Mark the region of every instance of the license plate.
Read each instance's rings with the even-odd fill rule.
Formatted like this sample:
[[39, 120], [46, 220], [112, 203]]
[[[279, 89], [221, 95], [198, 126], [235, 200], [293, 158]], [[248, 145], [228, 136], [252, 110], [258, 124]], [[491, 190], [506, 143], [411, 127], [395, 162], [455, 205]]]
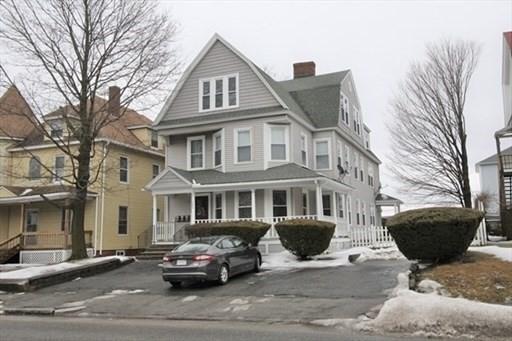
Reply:
[[176, 263], [176, 265], [180, 266], [187, 265], [187, 261], [185, 260], [177, 260]]

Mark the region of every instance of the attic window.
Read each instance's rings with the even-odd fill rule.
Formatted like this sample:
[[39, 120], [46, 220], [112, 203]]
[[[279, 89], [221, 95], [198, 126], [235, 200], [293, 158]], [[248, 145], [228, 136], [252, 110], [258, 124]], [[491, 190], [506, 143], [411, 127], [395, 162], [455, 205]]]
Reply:
[[229, 75], [207, 79], [201, 79], [199, 85], [200, 89], [200, 100], [199, 111], [202, 112], [213, 110], [217, 110], [235, 107], [239, 106], [239, 91], [238, 74], [232, 74], [234, 75]]
[[340, 93], [340, 123], [342, 122], [348, 126], [350, 125], [349, 122], [349, 101], [347, 96], [345, 96], [341, 91]]
[[58, 138], [63, 136], [63, 126], [61, 121], [53, 121], [49, 124], [51, 129], [50, 134], [50, 136], [53, 138]]

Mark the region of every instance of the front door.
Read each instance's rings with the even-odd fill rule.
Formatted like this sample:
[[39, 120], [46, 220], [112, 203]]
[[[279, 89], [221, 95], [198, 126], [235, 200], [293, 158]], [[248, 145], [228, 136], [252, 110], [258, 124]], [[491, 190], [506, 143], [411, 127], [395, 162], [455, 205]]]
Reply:
[[195, 219], [198, 220], [209, 219], [209, 196], [205, 195], [207, 196], [196, 196], [195, 201], [196, 211], [195, 215]]

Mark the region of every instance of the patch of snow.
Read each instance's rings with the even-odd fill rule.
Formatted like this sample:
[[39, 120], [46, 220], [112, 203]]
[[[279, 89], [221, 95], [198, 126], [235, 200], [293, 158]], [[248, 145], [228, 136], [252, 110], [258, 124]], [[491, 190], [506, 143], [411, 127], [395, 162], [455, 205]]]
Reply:
[[195, 300], [199, 297], [197, 296], [188, 296], [184, 298], [183, 297], [182, 302], [190, 302]]
[[493, 242], [504, 241], [506, 240], [506, 237], [502, 236], [496, 236], [488, 235], [488, 239]]
[[243, 299], [235, 299], [230, 302], [231, 305], [244, 305], [249, 303], [249, 300]]
[[38, 265], [29, 267], [22, 269], [12, 271], [4, 272], [0, 272], [0, 280], [27, 280], [33, 277], [57, 272], [65, 270], [69, 270], [85, 265], [97, 264], [106, 260], [117, 259], [124, 262], [130, 259], [130, 257], [120, 256], [111, 256], [107, 257], [100, 257], [66, 262], [50, 265]]
[[469, 250], [472, 251], [480, 252], [496, 256], [498, 258], [503, 260], [512, 262], [512, 248], [502, 247], [496, 246], [492, 246], [470, 247]]
[[130, 290], [120, 289], [116, 289], [109, 293], [111, 295], [120, 295], [133, 294], [137, 294], [145, 292], [145, 290], [141, 289]]
[[443, 286], [439, 283], [435, 281], [429, 279], [425, 279], [418, 283], [417, 287], [417, 291], [421, 293], [432, 294], [442, 294], [443, 292]]
[[349, 256], [354, 255], [359, 255], [359, 256], [356, 262], [363, 262], [369, 260], [375, 260], [382, 259], [386, 260], [403, 258], [403, 256], [396, 248], [378, 249], [374, 250], [366, 247], [357, 247], [331, 253], [328, 253], [312, 257], [312, 259], [304, 261], [298, 260], [296, 256], [287, 251], [271, 254], [263, 257], [262, 269], [271, 270], [307, 269], [308, 268], [323, 268], [345, 266], [352, 265], [349, 260]]

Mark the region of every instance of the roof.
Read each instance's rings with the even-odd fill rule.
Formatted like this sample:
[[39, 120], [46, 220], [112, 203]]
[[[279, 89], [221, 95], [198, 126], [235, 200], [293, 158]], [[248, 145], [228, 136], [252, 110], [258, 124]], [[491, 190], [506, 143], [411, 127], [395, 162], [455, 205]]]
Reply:
[[[491, 156], [476, 163], [476, 166], [488, 164], [497, 164], [498, 159], [497, 154], [495, 154]], [[501, 151], [501, 154], [504, 155], [512, 155], [512, 146]]]
[[[1, 186], [14, 194], [20, 197], [37, 196], [60, 193], [72, 193], [76, 190], [73, 186], [69, 186], [65, 185], [56, 184], [54, 185], [38, 186], [34, 187], [20, 186]], [[96, 193], [89, 191], [88, 194], [96, 194]]]
[[[143, 143], [129, 128], [135, 126], [150, 126], [152, 121], [147, 117], [129, 108], [121, 107], [122, 114], [118, 119], [101, 128], [97, 138], [104, 138], [134, 147], [150, 150], [152, 149]], [[26, 137], [28, 138], [17, 146], [24, 147], [45, 144], [53, 145], [53, 141], [45, 141], [44, 134], [36, 130]], [[60, 108], [53, 112], [45, 115], [45, 119], [62, 117], [66, 115], [69, 117], [75, 116], [75, 109], [69, 105]], [[108, 101], [100, 97], [96, 97], [94, 103], [94, 111], [96, 115], [111, 115], [107, 113]]]
[[213, 184], [234, 183], [254, 182], [263, 181], [281, 180], [304, 179], [312, 178], [327, 177], [312, 170], [298, 165], [294, 163], [290, 163], [283, 165], [269, 168], [264, 171], [245, 171], [224, 173], [219, 171], [210, 169], [208, 170], [188, 171], [172, 167], [169, 167], [192, 184], [194, 182], [203, 185]]
[[305, 90], [328, 86], [339, 85], [345, 78], [349, 74], [350, 70], [344, 70], [342, 71], [336, 72], [318, 75], [306, 77], [302, 77], [294, 79], [284, 81], [280, 81], [279, 84], [288, 91], [296, 91]]
[[0, 98], [0, 137], [19, 138], [24, 138], [30, 134], [34, 128], [31, 119], [34, 119], [32, 111], [29, 105], [19, 91], [15, 86], [11, 86]]
[[383, 193], [378, 193], [375, 198], [376, 202], [395, 202], [401, 204], [403, 204], [403, 202], [399, 199]]

